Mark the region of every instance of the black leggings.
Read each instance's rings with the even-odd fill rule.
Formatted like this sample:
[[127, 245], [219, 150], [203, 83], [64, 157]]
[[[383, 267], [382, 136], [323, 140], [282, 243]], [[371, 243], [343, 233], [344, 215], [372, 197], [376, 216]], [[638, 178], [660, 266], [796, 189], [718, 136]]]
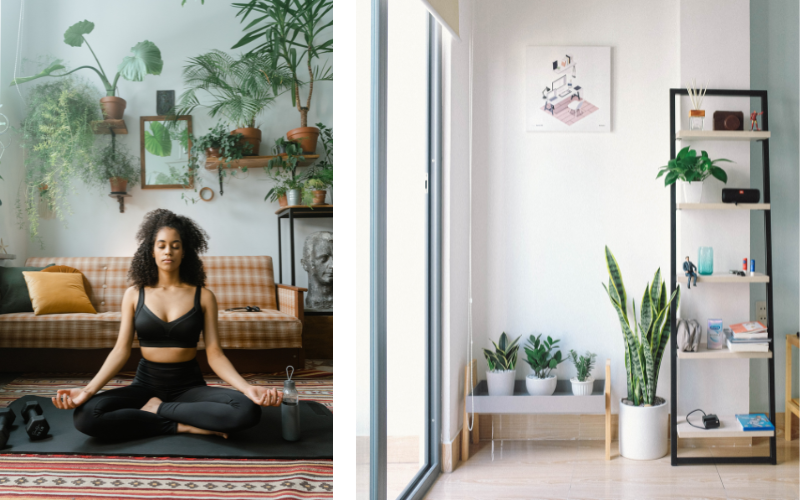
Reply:
[[[232, 389], [207, 386], [196, 358], [186, 362], [170, 363], [157, 363], [141, 358], [134, 381], [129, 386], [117, 388], [98, 393], [73, 411], [74, 425], [80, 432], [95, 437], [123, 440], [177, 433], [177, 423], [181, 423], [213, 431], [232, 433], [255, 426], [261, 418], [261, 408], [241, 392]], [[163, 401], [156, 414], [140, 409], [153, 397], [157, 397]]]

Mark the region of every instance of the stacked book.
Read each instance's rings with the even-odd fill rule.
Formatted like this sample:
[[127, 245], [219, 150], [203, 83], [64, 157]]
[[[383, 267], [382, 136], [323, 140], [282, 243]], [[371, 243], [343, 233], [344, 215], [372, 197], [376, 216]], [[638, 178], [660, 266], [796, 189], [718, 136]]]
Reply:
[[742, 431], [773, 431], [776, 429], [765, 414], [736, 414], [735, 416]]
[[767, 327], [758, 321], [734, 324], [724, 330], [726, 337], [727, 345], [730, 351], [741, 352], [768, 352], [771, 340], [768, 336]]

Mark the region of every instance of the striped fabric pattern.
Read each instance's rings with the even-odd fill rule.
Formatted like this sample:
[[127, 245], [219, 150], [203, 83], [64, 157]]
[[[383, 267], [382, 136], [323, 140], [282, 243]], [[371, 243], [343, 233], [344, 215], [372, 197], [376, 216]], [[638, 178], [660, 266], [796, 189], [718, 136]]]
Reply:
[[[302, 294], [287, 295], [278, 312], [271, 256], [206, 256], [203, 260], [207, 276], [206, 287], [215, 293], [219, 311], [219, 339], [222, 348], [247, 349], [302, 348], [302, 323], [294, 312], [302, 310], [302, 306], [287, 301], [302, 299]], [[81, 271], [90, 283], [89, 297], [98, 314], [64, 314], [36, 316], [32, 313], [0, 314], [0, 348], [24, 348], [37, 347], [60, 348], [108, 348], [114, 346], [119, 332], [121, 302], [124, 292], [132, 284], [126, 279], [132, 258], [126, 257], [37, 257], [27, 259], [26, 266], [37, 266], [38, 261], [73, 267]], [[259, 313], [228, 312], [223, 309], [248, 305], [261, 307]], [[197, 349], [205, 349], [202, 336]], [[139, 348], [138, 337], [131, 346]]]
[[[73, 500], [145, 499], [150, 500], [173, 498], [218, 500], [259, 498], [328, 499], [333, 497], [333, 460], [279, 460], [111, 456], [50, 454], [45, 455], [23, 454], [4, 454], [0, 453], [0, 498], [23, 498]], [[5, 407], [18, 398], [30, 394], [46, 397], [54, 395], [58, 389], [85, 386], [95, 373], [47, 374], [28, 373], [0, 389], [0, 407]], [[333, 374], [314, 370], [298, 370], [293, 376], [301, 399], [317, 401], [332, 410]], [[281, 388], [286, 374], [241, 373], [250, 384]], [[102, 390], [128, 385], [132, 382], [135, 372], [119, 372]], [[231, 388], [228, 384], [213, 375], [205, 375], [207, 385]]]

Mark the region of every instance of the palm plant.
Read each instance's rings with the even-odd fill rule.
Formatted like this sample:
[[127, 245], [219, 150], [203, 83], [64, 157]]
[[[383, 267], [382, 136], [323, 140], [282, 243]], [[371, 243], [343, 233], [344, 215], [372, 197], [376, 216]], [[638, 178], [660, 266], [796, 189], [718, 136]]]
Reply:
[[517, 343], [520, 337], [517, 337], [514, 341], [510, 342], [508, 337], [504, 331], [499, 338], [499, 343], [492, 342], [495, 348], [494, 351], [484, 348], [484, 354], [489, 368], [491, 372], [500, 371], [514, 370], [516, 366], [517, 356], [519, 347]]
[[[190, 63], [184, 67], [183, 74], [185, 83], [188, 88], [180, 97], [174, 111], [169, 115], [190, 115], [198, 106], [207, 108], [211, 117], [224, 116], [238, 128], [250, 127], [255, 128], [256, 116], [271, 105], [282, 89], [286, 89], [290, 76], [286, 70], [276, 67], [272, 62], [274, 58], [268, 54], [244, 54], [237, 59], [219, 50], [213, 50], [207, 53], [189, 59]], [[200, 96], [204, 93], [211, 98], [208, 104], [201, 103]], [[170, 124], [174, 125], [175, 121], [171, 119]]]
[[673, 299], [677, 300], [676, 309], [680, 303], [680, 287], [667, 299], [666, 283], [661, 278], [660, 268], [656, 271], [652, 283], [648, 283], [642, 298], [640, 322], [636, 320], [635, 300], [633, 304], [633, 330], [627, 312], [627, 297], [620, 270], [616, 260], [606, 245], [605, 252], [609, 278], [608, 286], [603, 285], [618, 315], [625, 343], [625, 360], [627, 375], [627, 399], [635, 405], [651, 406], [655, 404], [657, 383], [663, 355], [671, 333], [670, 306]]
[[105, 89], [107, 96], [114, 96], [120, 76], [127, 80], [137, 82], [143, 80], [146, 74], [159, 75], [163, 66], [160, 51], [154, 43], [146, 40], [137, 44], [131, 48], [132, 56], [125, 57], [118, 67], [118, 71], [112, 81], [108, 77], [84, 35], [90, 34], [94, 28], [94, 23], [84, 20], [69, 27], [64, 34], [64, 41], [68, 46], [79, 47], [86, 43], [99, 68], [91, 66], [82, 66], [65, 73], [53, 74], [55, 72], [65, 69], [60, 59], [55, 60], [43, 70], [35, 75], [17, 78], [10, 84], [13, 86], [47, 76], [52, 77], [64, 77], [82, 69], [90, 69], [96, 72], [100, 78]]
[[[262, 42], [252, 49], [251, 53], [272, 55], [270, 70], [275, 72], [281, 64], [291, 72], [291, 92], [292, 106], [296, 107], [301, 117], [301, 127], [307, 127], [307, 118], [315, 82], [333, 80], [332, 66], [325, 62], [320, 66], [314, 64], [314, 60], [327, 53], [333, 53], [333, 35], [319, 39], [322, 32], [333, 25], [333, 21], [323, 21], [333, 8], [333, 0], [252, 0], [247, 3], [234, 3], [233, 6], [240, 8], [237, 17], [241, 15], [243, 23], [252, 12], [256, 18], [244, 29], [249, 30], [232, 49], [238, 48], [256, 41]], [[304, 107], [301, 103], [300, 87], [308, 84], [308, 94]], [[264, 75], [274, 86], [278, 83], [265, 71]], [[301, 70], [308, 72], [308, 81], [301, 80]]]

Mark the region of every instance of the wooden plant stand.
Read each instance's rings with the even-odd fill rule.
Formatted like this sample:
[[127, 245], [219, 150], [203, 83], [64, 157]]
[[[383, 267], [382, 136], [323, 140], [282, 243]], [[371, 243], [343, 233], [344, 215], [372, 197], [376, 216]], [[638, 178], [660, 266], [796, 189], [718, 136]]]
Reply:
[[[528, 394], [524, 380], [516, 380], [513, 396], [488, 396], [488, 388], [485, 379], [479, 382], [477, 378], [477, 359], [471, 359], [471, 364], [465, 367], [465, 386], [464, 425], [461, 446], [462, 461], [466, 462], [469, 458], [470, 431], [468, 426], [470, 414], [474, 416], [471, 443], [478, 444], [480, 430], [478, 414], [546, 414], [605, 413], [605, 458], [610, 461], [611, 431], [611, 392], [610, 359], [606, 359], [605, 380], [595, 380], [592, 394], [587, 396], [573, 396], [570, 380], [558, 380], [554, 395], [546, 396], [532, 396]], [[470, 381], [470, 365], [472, 367]]]
[[785, 430], [784, 435], [786, 441], [792, 441], [792, 414], [800, 418], [800, 400], [797, 398], [792, 398], [792, 345], [800, 350], [800, 339], [796, 334], [786, 335], [786, 367], [785, 400]]

